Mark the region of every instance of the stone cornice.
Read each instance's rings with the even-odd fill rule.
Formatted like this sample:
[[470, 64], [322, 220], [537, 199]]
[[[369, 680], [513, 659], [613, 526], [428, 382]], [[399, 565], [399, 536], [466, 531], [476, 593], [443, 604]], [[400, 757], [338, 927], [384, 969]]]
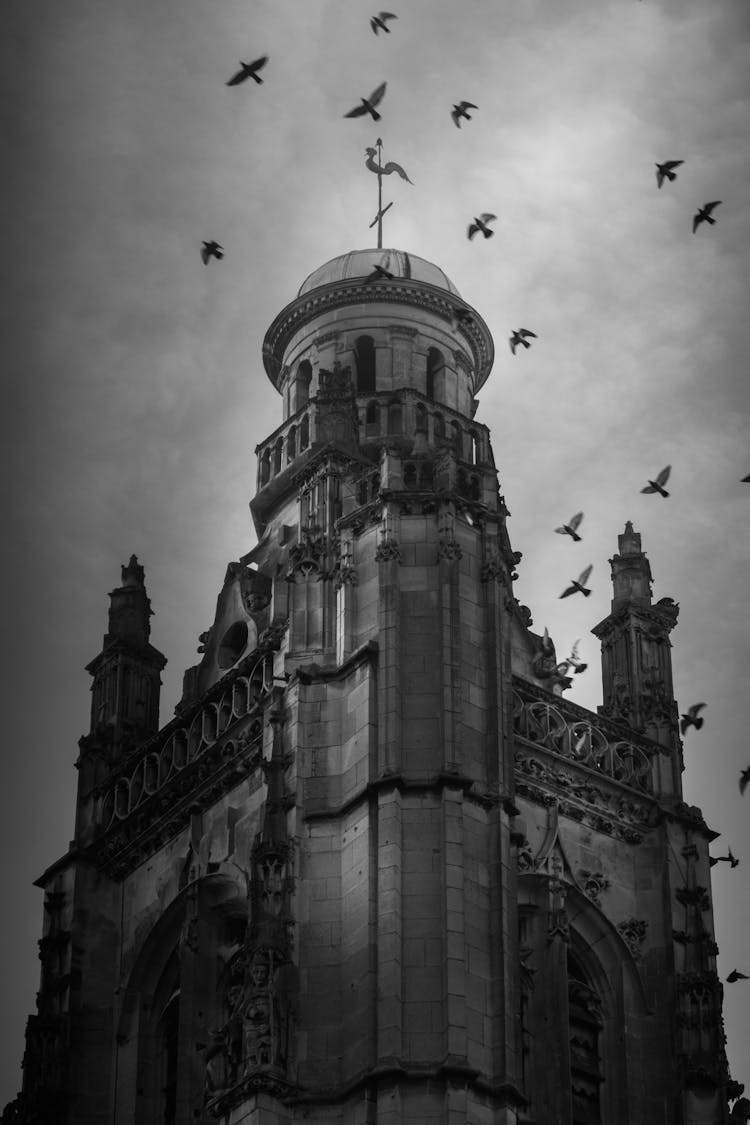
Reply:
[[[421, 312], [428, 311], [449, 322], [454, 331], [460, 331], [470, 349], [476, 371], [474, 393], [480, 389], [489, 375], [494, 357], [494, 347], [491, 335], [485, 323], [476, 311], [460, 298], [443, 289], [425, 282], [402, 278], [397, 278], [374, 286], [361, 277], [332, 283], [318, 287], [290, 302], [276, 317], [267, 331], [263, 346], [264, 367], [270, 380], [277, 389], [285, 351], [294, 333], [307, 322], [327, 312], [347, 306], [369, 304], [381, 305], [387, 303], [412, 306]], [[471, 319], [455, 324], [456, 308], [465, 308], [471, 312]]]

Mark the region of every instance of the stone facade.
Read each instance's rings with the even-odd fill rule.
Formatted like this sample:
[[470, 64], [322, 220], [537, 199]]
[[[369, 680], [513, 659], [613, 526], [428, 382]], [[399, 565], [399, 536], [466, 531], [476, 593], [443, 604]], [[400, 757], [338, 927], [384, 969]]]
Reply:
[[[413, 1125], [718, 1125], [726, 1120], [729, 1094], [711, 907], [707, 825], [681, 798], [681, 759], [668, 639], [678, 609], [651, 602], [650, 571], [636, 531], [628, 524], [613, 560], [613, 613], [593, 630], [602, 642], [604, 704], [596, 715], [564, 700], [568, 669], [512, 594], [520, 555], [511, 549], [488, 431], [474, 419], [477, 391], [490, 372], [493, 342], [485, 325], [434, 266], [395, 252], [369, 251], [331, 262], [274, 321], [263, 347], [265, 367], [284, 404], [282, 425], [258, 447], [258, 490], [251, 507], [259, 543], [247, 556], [229, 565], [212, 626], [201, 636], [201, 662], [187, 672], [175, 717], [159, 730], [156, 713], [162, 656], [150, 646], [144, 572], [132, 558], [117, 591], [103, 650], [93, 663], [95, 714], [81, 747], [74, 845], [38, 881], [45, 894], [38, 1013], [29, 1019], [23, 1091], [2, 1120], [73, 1125], [221, 1122], [225, 1125]], [[375, 261], [394, 272], [393, 280], [371, 280]]]

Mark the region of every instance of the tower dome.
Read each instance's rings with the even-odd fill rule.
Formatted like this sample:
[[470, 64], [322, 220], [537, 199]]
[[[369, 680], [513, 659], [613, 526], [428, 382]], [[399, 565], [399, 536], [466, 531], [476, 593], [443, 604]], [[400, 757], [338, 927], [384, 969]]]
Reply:
[[351, 251], [333, 258], [313, 271], [301, 285], [297, 296], [302, 296], [317, 288], [345, 280], [372, 276], [376, 265], [396, 277], [425, 283], [447, 290], [460, 299], [459, 291], [440, 267], [414, 254], [394, 249], [364, 249]]

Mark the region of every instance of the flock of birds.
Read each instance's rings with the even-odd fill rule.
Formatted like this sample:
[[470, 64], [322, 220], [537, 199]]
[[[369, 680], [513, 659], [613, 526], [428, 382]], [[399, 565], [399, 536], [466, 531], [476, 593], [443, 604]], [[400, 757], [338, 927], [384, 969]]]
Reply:
[[[387, 82], [382, 82], [366, 97], [361, 97], [359, 104], [344, 114], [344, 118], [356, 118], [369, 115], [375, 123], [382, 119], [378, 109], [386, 94]], [[264, 82], [259, 73], [268, 63], [267, 54], [247, 63], [240, 61], [240, 67], [225, 84], [234, 87], [251, 80], [259, 85]], [[467, 229], [467, 236], [470, 241], [480, 232], [486, 240], [495, 234], [490, 225], [498, 216], [489, 212], [483, 212], [473, 218]], [[591, 563], [565, 589], [558, 597], [567, 598], [577, 592], [588, 598], [592, 591], [587, 585], [593, 568]], [[674, 182], [677, 177], [676, 169], [685, 164], [684, 160], [671, 159], [656, 164], [657, 187], [661, 189], [665, 181]], [[640, 492], [668, 498], [670, 494], [665, 487], [672, 468], [668, 465], [642, 488]], [[698, 208], [692, 219], [692, 230], [695, 234], [701, 224], [716, 225], [713, 213], [722, 201], [714, 200], [705, 203]], [[690, 726], [699, 731], [704, 721], [700, 713], [707, 705], [701, 702], [692, 705], [680, 719], [680, 730], [683, 737]], [[375, 161], [376, 149], [367, 148], [367, 168], [382, 175], [396, 171], [406, 182], [412, 182], [400, 165], [390, 162], [382, 167]], [[466, 99], [453, 104], [450, 116], [457, 128], [461, 128], [462, 121], [472, 121], [470, 111], [480, 107]], [[530, 348], [530, 339], [538, 339], [537, 333], [525, 328], [512, 331], [509, 341], [511, 353], [515, 356], [517, 347]], [[578, 532], [584, 512], [577, 512], [565, 523], [554, 529], [558, 534], [568, 535], [575, 543], [582, 540]], [[382, 31], [390, 34], [389, 22], [398, 18], [395, 13], [382, 11], [370, 18], [370, 26], [376, 36]], [[216, 240], [203, 241], [201, 252], [202, 261], [206, 266], [212, 258], [222, 261], [225, 250]], [[570, 655], [559, 667], [567, 671], [572, 668], [575, 674], [585, 671], [588, 666], [578, 658], [578, 640]], [[367, 281], [390, 279], [394, 276], [385, 265], [376, 265]], [[710, 865], [727, 861], [732, 869], [740, 864], [729, 848], [727, 856], [711, 857]], [[750, 781], [750, 765], [740, 773], [739, 788], [743, 796]], [[730, 984], [750, 977], [735, 968], [726, 979]], [[456, 309], [458, 321], [471, 320], [471, 315], [464, 310]], [[750, 483], [750, 474], [742, 478], [742, 483]]]

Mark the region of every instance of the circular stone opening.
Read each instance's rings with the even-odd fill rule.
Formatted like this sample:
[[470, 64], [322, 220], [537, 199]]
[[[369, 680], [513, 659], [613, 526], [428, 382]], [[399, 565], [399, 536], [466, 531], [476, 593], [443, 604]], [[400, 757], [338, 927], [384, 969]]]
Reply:
[[218, 647], [217, 658], [218, 666], [222, 669], [228, 669], [239, 659], [246, 647], [248, 639], [248, 628], [246, 622], [238, 620], [225, 633]]

